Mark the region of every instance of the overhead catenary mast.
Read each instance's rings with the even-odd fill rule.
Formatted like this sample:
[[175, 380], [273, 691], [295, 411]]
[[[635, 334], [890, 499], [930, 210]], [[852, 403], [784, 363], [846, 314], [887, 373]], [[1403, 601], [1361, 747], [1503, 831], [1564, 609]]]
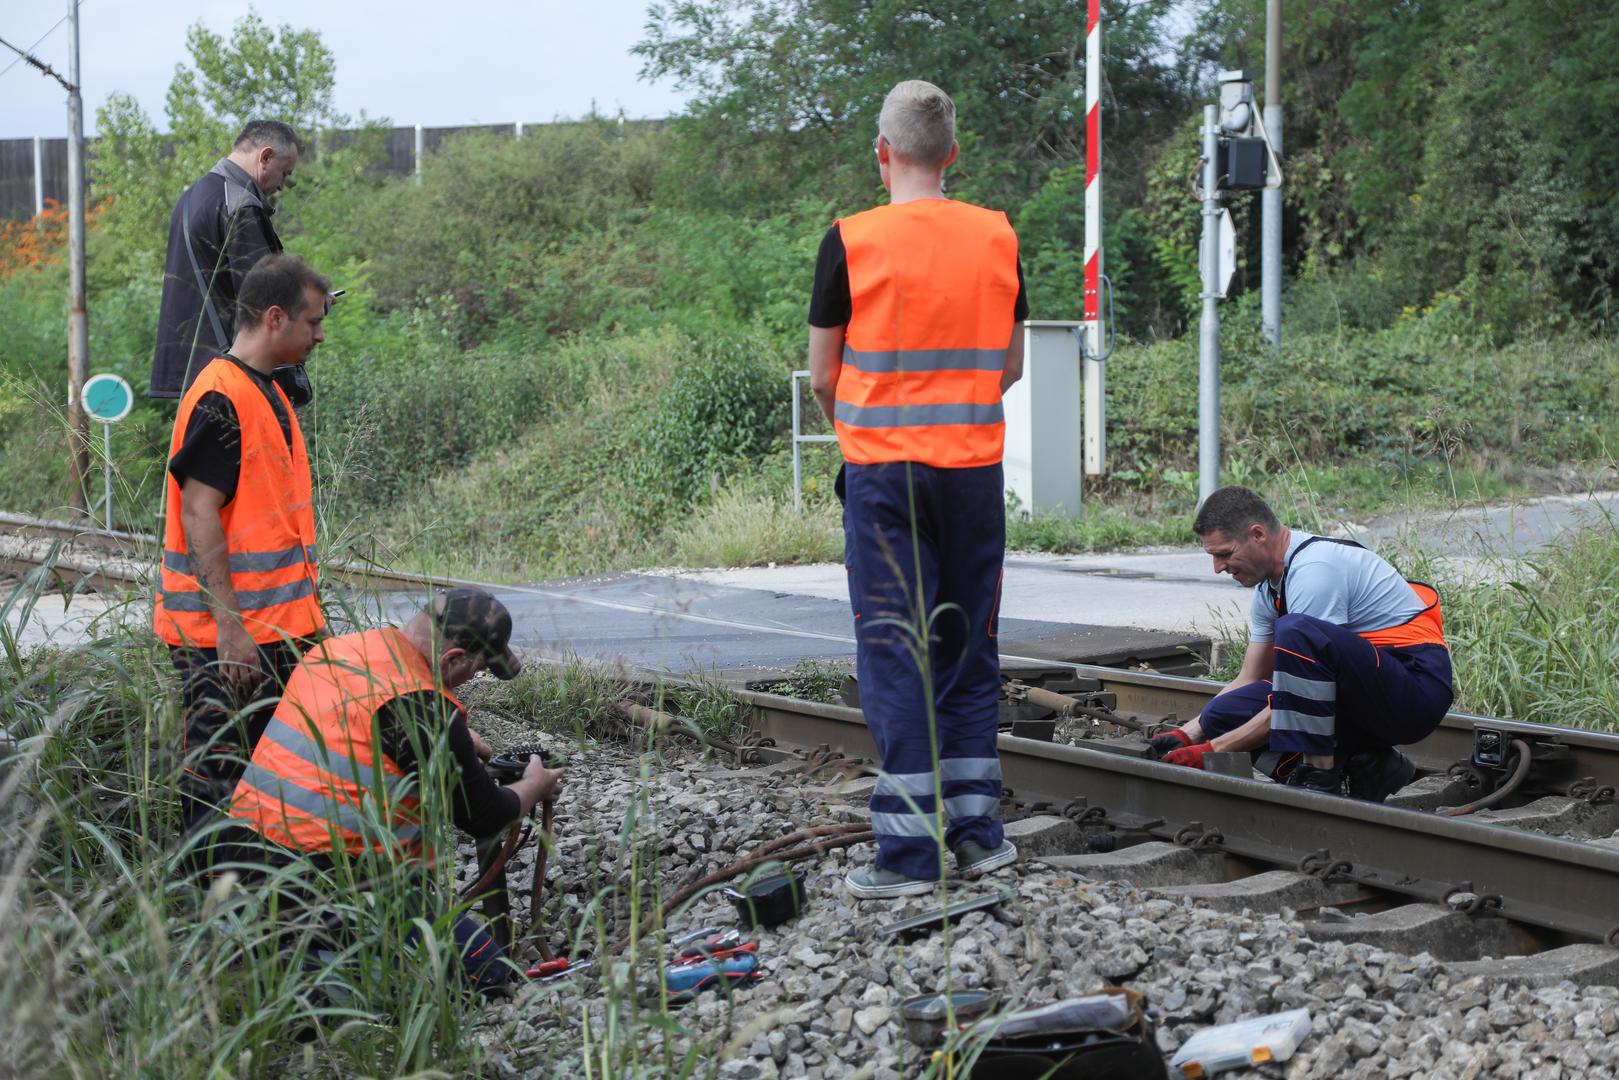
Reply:
[[68, 169], [70, 273], [70, 299], [68, 325], [69, 431], [72, 480], [71, 500], [74, 507], [84, 511], [88, 506], [88, 477], [90, 466], [89, 421], [83, 400], [83, 387], [88, 376], [89, 355], [85, 257], [85, 195], [82, 84], [80, 67], [79, 0], [68, 0], [71, 35], [68, 69]]

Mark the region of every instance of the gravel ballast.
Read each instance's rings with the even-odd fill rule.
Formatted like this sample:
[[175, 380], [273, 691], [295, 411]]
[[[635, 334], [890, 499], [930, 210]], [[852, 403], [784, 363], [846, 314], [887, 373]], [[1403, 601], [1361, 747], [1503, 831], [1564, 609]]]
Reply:
[[[980, 882], [950, 882], [952, 898], [963, 901], [1002, 889], [1008, 897], [996, 911], [969, 913], [955, 930], [900, 943], [878, 940], [878, 927], [937, 906], [938, 896], [856, 903], [841, 884], [846, 873], [872, 859], [868, 843], [795, 863], [805, 891], [805, 913], [776, 929], [755, 931], [764, 978], [729, 995], [713, 991], [682, 1007], [660, 1008], [656, 942], [643, 942], [635, 962], [600, 953], [627, 930], [633, 892], [643, 893], [634, 915], [646, 925], [656, 881], [663, 896], [770, 840], [810, 825], [863, 820], [865, 800], [775, 769], [732, 769], [680, 747], [640, 756], [616, 742], [549, 739], [569, 768], [543, 914], [551, 943], [576, 957], [591, 953], [598, 966], [553, 985], [531, 985], [483, 1007], [478, 1027], [493, 1076], [529, 1078], [584, 1074], [587, 1055], [594, 1075], [670, 1075], [689, 1063], [693, 1074], [729, 1077], [910, 1077], [927, 1072], [931, 1055], [906, 1042], [898, 1005], [909, 995], [946, 989], [993, 988], [1007, 1009], [1044, 1004], [1113, 983], [1142, 991], [1158, 1016], [1158, 1043], [1166, 1055], [1203, 1027], [1302, 1006], [1312, 1013], [1312, 1033], [1291, 1060], [1221, 1075], [1311, 1077], [1520, 1077], [1529, 1080], [1619, 1074], [1619, 989], [1565, 984], [1534, 989], [1481, 977], [1461, 978], [1429, 955], [1404, 956], [1354, 942], [1314, 942], [1291, 913], [1221, 913], [1120, 882], [1095, 881], [1027, 859]], [[731, 902], [714, 891], [672, 916], [667, 933], [738, 925]], [[525, 852], [510, 869], [520, 935], [526, 932], [530, 859]]]

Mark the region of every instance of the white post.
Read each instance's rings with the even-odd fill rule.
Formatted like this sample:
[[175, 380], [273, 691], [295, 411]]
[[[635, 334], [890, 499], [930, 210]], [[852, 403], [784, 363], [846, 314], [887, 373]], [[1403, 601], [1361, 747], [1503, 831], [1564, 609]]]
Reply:
[[106, 527], [110, 532], [113, 528], [112, 473], [111, 423], [104, 423], [104, 489]]
[[419, 186], [422, 181], [422, 164], [425, 143], [423, 125], [417, 124], [414, 128], [414, 181]]
[[524, 135], [524, 126], [523, 122], [515, 122], [515, 138], [521, 140]]
[[[1262, 228], [1261, 247], [1262, 307], [1262, 329], [1265, 338], [1273, 345], [1281, 344], [1282, 224], [1283, 198], [1281, 188], [1266, 187], [1261, 194]], [[1279, 159], [1282, 151], [1283, 113], [1281, 101], [1281, 0], [1267, 0], [1267, 15], [1264, 124], [1273, 151]]]
[[35, 215], [37, 217], [42, 214], [44, 209], [43, 174], [43, 143], [41, 137], [35, 136], [33, 140], [33, 176]]
[[1203, 140], [1203, 157], [1202, 305], [1199, 360], [1199, 505], [1218, 488], [1220, 467], [1219, 396], [1220, 339], [1217, 300], [1220, 269], [1219, 251], [1218, 148], [1219, 123], [1217, 106], [1207, 104], [1204, 109]]
[[1083, 334], [1085, 346], [1083, 364], [1083, 466], [1085, 474], [1098, 475], [1105, 471], [1105, 379], [1103, 363], [1093, 358], [1103, 355], [1103, 329], [1100, 317], [1099, 290], [1103, 268], [1102, 245], [1101, 117], [1101, 83], [1102, 65], [1100, 0], [1089, 0], [1086, 45], [1086, 162]]
[[802, 503], [801, 445], [800, 441], [801, 427], [801, 410], [798, 389], [798, 371], [790, 373], [792, 429], [792, 458], [794, 505], [795, 512], [802, 512]]

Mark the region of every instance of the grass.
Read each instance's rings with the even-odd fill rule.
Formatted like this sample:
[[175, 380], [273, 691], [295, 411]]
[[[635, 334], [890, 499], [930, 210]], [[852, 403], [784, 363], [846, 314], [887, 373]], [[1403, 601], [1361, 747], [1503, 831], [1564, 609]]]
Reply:
[[840, 560], [844, 551], [841, 519], [835, 504], [813, 502], [801, 513], [794, 510], [790, 495], [785, 497], [739, 485], [725, 489], [715, 500], [675, 525], [669, 537], [672, 556], [677, 565], [692, 567], [733, 567], [826, 562]]
[[843, 688], [849, 675], [843, 666], [806, 659], [800, 661], [785, 678], [770, 682], [765, 688], [768, 692], [788, 697], [825, 704], [844, 705]]
[[1522, 561], [1492, 560], [1484, 567], [1494, 580], [1478, 582], [1476, 567], [1464, 577], [1413, 552], [1412, 576], [1432, 575], [1440, 584], [1446, 630], [1455, 663], [1458, 694], [1456, 708], [1488, 715], [1604, 731], [1619, 731], [1619, 524], [1611, 515]]

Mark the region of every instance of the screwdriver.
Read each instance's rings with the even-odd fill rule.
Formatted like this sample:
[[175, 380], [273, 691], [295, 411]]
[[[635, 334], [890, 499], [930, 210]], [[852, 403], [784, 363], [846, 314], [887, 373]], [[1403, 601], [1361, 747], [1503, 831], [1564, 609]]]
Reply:
[[528, 978], [543, 981], [548, 981], [592, 966], [593, 962], [589, 960], [584, 960], [574, 963], [564, 956], [535, 965], [527, 969], [526, 974]]

